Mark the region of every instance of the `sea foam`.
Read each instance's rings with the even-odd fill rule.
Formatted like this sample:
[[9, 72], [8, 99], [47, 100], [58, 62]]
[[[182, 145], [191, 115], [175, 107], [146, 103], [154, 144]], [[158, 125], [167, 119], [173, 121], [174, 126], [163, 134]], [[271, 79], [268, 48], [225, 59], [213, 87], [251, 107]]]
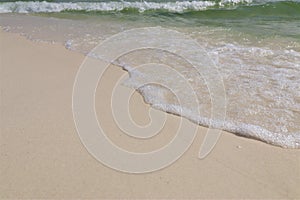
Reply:
[[[238, 0], [204, 1], [185, 1], [169, 1], [163, 2], [141, 1], [118, 1], [96, 2], [71, 2], [65, 1], [59, 2], [37, 1], [26, 1], [8, 2], [4, 2], [0, 3], [0, 13], [52, 13], [66, 11], [87, 11], [85, 12], [94, 11], [120, 11], [128, 9], [135, 9], [142, 12], [149, 10], [165, 10], [170, 12], [179, 13], [190, 11], [198, 11], [217, 8], [223, 8], [227, 6], [231, 9], [236, 7], [230, 7], [237, 5], [259, 5], [266, 4], [272, 2], [279, 2], [283, 0]], [[289, 2], [300, 2], [299, 0], [292, 0]]]
[[214, 6], [222, 6], [234, 4], [245, 3], [251, 3], [253, 0], [223, 0], [219, 2], [209, 1], [182, 1], [160, 2], [143, 1], [129, 2], [125, 1], [95, 2], [51, 2], [41, 1], [43, 2], [36, 1], [22, 2], [24, 1], [12, 2], [8, 2], [0, 3], [0, 13], [47, 13], [67, 11], [69, 10], [76, 11], [120, 11], [126, 9], [136, 9], [141, 12], [148, 10], [166, 10], [172, 12], [177, 12], [179, 13], [190, 10], [196, 11], [203, 10], [210, 8]]

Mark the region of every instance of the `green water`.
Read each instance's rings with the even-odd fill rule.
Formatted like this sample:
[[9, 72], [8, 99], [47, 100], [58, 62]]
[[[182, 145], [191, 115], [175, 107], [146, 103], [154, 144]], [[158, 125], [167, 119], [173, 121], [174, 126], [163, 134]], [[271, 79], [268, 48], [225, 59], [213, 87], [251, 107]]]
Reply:
[[194, 27], [207, 26], [228, 28], [248, 34], [264, 38], [280, 36], [283, 37], [289, 37], [292, 39], [300, 39], [300, 2], [284, 1], [282, 2], [272, 2], [261, 4], [241, 4], [235, 5], [229, 4], [222, 7], [215, 6], [205, 10], [197, 11], [188, 9], [180, 13], [172, 12], [162, 9], [156, 10], [152, 9], [141, 12], [135, 8], [129, 8], [118, 11], [78, 11], [70, 10], [54, 13], [37, 13], [34, 15], [71, 19], [87, 19], [102, 20], [108, 18], [111, 20], [117, 20], [125, 22], [142, 24], [147, 25], [158, 25], [174, 27]]

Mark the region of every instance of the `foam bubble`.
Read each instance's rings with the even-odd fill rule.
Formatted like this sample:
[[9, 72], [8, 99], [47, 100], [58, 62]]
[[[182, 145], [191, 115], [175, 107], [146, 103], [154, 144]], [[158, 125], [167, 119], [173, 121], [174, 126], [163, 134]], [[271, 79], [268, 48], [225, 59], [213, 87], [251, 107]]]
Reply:
[[156, 10], [161, 9], [173, 12], [182, 12], [186, 10], [203, 10], [207, 8], [215, 5], [215, 2], [209, 1], [188, 1], [166, 2], [162, 3], [156, 2], [148, 2], [144, 1], [134, 2], [128, 2], [124, 1], [118, 2], [82, 2], [61, 2], [59, 3], [42, 1], [44, 2], [35, 2], [6, 2], [0, 4], [0, 13], [43, 13], [60, 12], [69, 10], [78, 11], [119, 11], [130, 8], [136, 9], [141, 12], [148, 10]]

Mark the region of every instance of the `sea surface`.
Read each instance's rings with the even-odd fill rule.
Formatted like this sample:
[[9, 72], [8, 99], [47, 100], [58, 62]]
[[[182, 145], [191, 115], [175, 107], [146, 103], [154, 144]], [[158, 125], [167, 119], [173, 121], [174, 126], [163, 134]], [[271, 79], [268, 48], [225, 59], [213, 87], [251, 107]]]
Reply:
[[[173, 33], [177, 32], [197, 42], [198, 46], [183, 42], [181, 50], [170, 52], [163, 49], [147, 48], [125, 54], [112, 64], [120, 66], [129, 72], [130, 78], [125, 84], [136, 89], [143, 95], [146, 102], [158, 109], [185, 117], [200, 125], [224, 130], [240, 136], [257, 139], [266, 143], [286, 148], [300, 148], [300, 0], [283, 1], [279, 0], [204, 0], [190, 1], [159, 0], [141, 1], [134, 0], [126, 1], [55, 1], [0, 1], [0, 25], [3, 30], [22, 34], [29, 39], [63, 44], [69, 49], [90, 56], [89, 52], [102, 41], [109, 39], [112, 35], [127, 32], [133, 34], [130, 30], [139, 28], [158, 27], [162, 32], [154, 32], [152, 36], [147, 38], [148, 43], [154, 45], [167, 41], [171, 46], [178, 43], [178, 38]], [[212, 115], [213, 101], [211, 91], [207, 84], [211, 81], [212, 77], [218, 77], [222, 82], [225, 93], [223, 101], [226, 109], [225, 118], [220, 118]], [[200, 60], [207, 70], [199, 75], [199, 68], [191, 66], [191, 62]], [[157, 67], [137, 68], [137, 66], [148, 63], [162, 63], [170, 68]], [[140, 87], [145, 82], [150, 82], [158, 79], [163, 81], [170, 89], [157, 84], [148, 84]], [[190, 53], [187, 60], [177, 54], [183, 49]], [[196, 108], [190, 101], [196, 96], [198, 104]], [[140, 34], [136, 34], [133, 38], [146, 40]], [[171, 67], [177, 74], [168, 73]], [[181, 96], [184, 100], [179, 102], [176, 96]], [[192, 88], [192, 93], [188, 92], [187, 85]], [[172, 30], [169, 35], [163, 30]], [[194, 54], [201, 48], [201, 54]], [[101, 55], [95, 56], [101, 60]]]

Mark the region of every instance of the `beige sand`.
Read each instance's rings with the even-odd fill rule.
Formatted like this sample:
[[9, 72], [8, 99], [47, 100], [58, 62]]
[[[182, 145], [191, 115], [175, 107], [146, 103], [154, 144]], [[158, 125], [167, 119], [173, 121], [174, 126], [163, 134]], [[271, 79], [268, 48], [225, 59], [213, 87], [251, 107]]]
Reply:
[[[65, 50], [63, 46], [32, 42], [15, 34], [1, 32], [1, 138], [0, 161], [1, 167], [0, 198], [176, 198], [300, 198], [300, 151], [283, 149], [265, 144], [261, 142], [235, 136], [229, 133], [223, 133], [217, 145], [211, 154], [202, 161], [197, 158], [198, 151], [205, 134], [205, 128], [200, 128], [196, 139], [191, 147], [179, 160], [169, 167], [156, 172], [139, 175], [128, 174], [119, 172], [104, 166], [91, 156], [81, 143], [74, 126], [71, 107], [73, 82], [77, 71], [84, 58], [82, 55]], [[110, 107], [105, 105], [109, 100], [109, 94], [114, 81], [125, 72], [117, 68], [111, 68], [106, 74], [101, 85], [102, 91], [97, 93], [97, 97], [102, 99], [101, 103], [97, 103], [98, 117], [103, 123], [111, 139], [120, 146], [132, 150], [147, 151], [161, 146], [172, 137], [180, 118], [168, 114], [168, 120], [166, 126], [161, 134], [148, 141], [135, 140], [124, 135], [111, 121]], [[144, 104], [140, 96], [136, 93], [131, 100], [130, 108], [133, 116], [139, 124], [149, 121], [147, 113], [149, 106]]]

